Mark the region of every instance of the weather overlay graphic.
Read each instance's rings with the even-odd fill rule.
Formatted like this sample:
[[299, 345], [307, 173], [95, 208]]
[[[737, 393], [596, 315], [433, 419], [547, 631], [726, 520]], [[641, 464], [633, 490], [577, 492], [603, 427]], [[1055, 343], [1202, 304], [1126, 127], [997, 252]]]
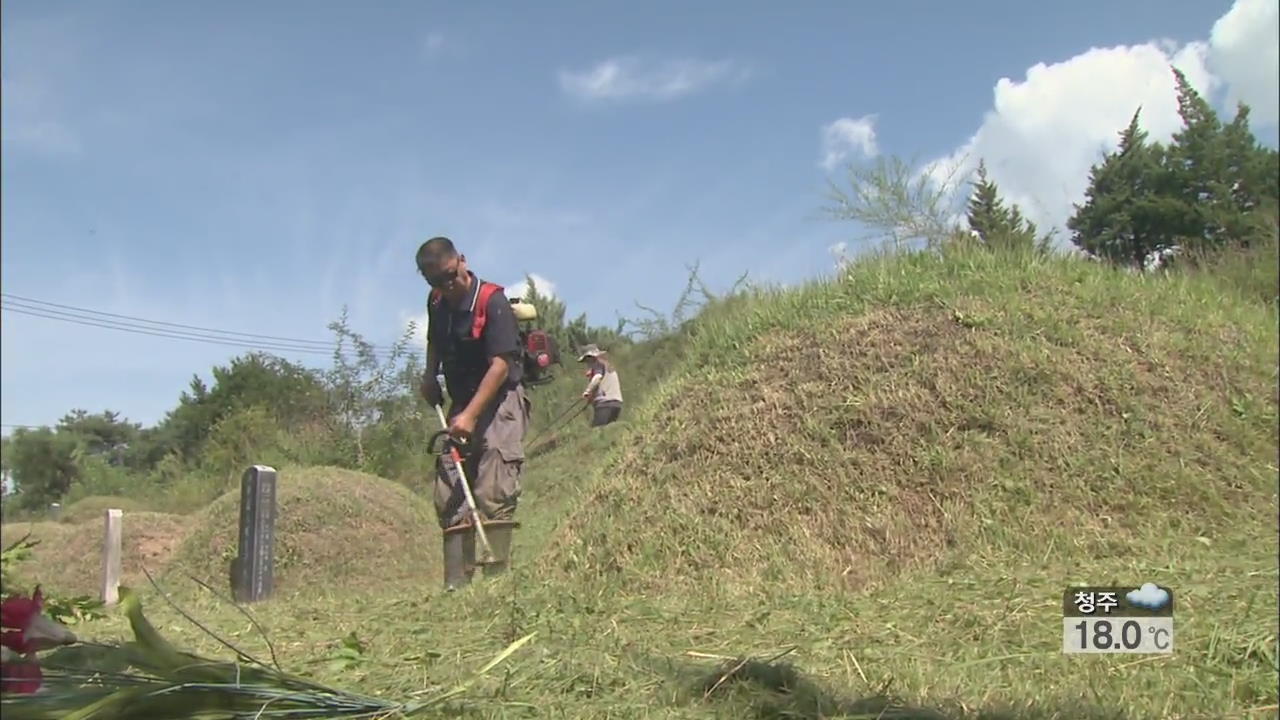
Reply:
[[1131, 586], [1068, 587], [1063, 596], [1063, 652], [1074, 654], [1119, 653], [1146, 654], [1169, 654], [1173, 652], [1173, 617], [1174, 597], [1171, 589], [1150, 582]]

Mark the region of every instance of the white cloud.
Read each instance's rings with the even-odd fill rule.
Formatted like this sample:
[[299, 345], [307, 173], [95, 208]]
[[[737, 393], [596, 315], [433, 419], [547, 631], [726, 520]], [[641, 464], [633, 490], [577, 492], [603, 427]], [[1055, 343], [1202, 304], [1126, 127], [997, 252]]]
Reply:
[[[1015, 203], [1043, 230], [1058, 229], [1060, 243], [1067, 239], [1066, 221], [1073, 212], [1073, 203], [1083, 202], [1090, 167], [1101, 159], [1102, 152], [1116, 148], [1120, 133], [1141, 106], [1140, 124], [1153, 141], [1167, 142], [1181, 126], [1171, 65], [1183, 71], [1194, 88], [1209, 100], [1225, 87], [1228, 98], [1242, 97], [1254, 107], [1253, 126], [1275, 121], [1277, 77], [1277, 0], [1239, 0], [1214, 26], [1209, 40], [1180, 44], [1164, 39], [1137, 45], [1094, 48], [1063, 61], [1030, 67], [1022, 80], [1001, 78], [994, 87], [994, 102], [977, 131], [959, 149], [928, 164], [921, 170], [940, 182], [949, 177], [951, 188], [965, 191], [980, 158], [986, 162], [990, 178], [998, 184], [1006, 200]], [[1224, 114], [1227, 119], [1235, 113], [1233, 106]]]
[[1179, 67], [1198, 91], [1208, 96], [1220, 82], [1205, 67], [1208, 45], [1196, 42], [1177, 49], [1167, 42], [1094, 49], [1053, 65], [1041, 63], [1029, 68], [1023, 81], [1001, 78], [994, 88], [994, 105], [975, 134], [958, 150], [927, 165], [925, 170], [937, 180], [949, 175], [952, 186], [962, 190], [979, 160], [985, 160], [990, 178], [998, 184], [1006, 200], [1015, 203], [1043, 229], [1055, 227], [1063, 232], [1074, 202], [1080, 201], [1087, 186], [1089, 168], [1118, 143], [1119, 134], [1140, 106], [1142, 110], [1140, 122], [1152, 140], [1167, 141], [1180, 126], [1176, 101], [1175, 80], [1169, 66]]
[[1271, 125], [1280, 122], [1280, 0], [1237, 0], [1229, 11], [1216, 21], [1210, 33], [1208, 65], [1228, 86], [1226, 101], [1232, 113], [1237, 102], [1242, 101], [1251, 107], [1251, 123]]
[[749, 70], [732, 60], [708, 61], [693, 59], [678, 59], [659, 62], [645, 61], [635, 57], [618, 57], [603, 61], [590, 70], [580, 71], [562, 70], [559, 74], [560, 87], [566, 93], [585, 100], [612, 101], [632, 100], [671, 101], [698, 92], [716, 83], [742, 81], [749, 75]]
[[831, 171], [852, 152], [856, 151], [867, 157], [873, 157], [878, 154], [874, 124], [876, 115], [865, 115], [856, 119], [846, 117], [840, 118], [825, 126], [822, 131], [824, 156], [821, 164], [826, 170]]
[[[556, 287], [555, 283], [544, 277], [536, 273], [529, 274], [538, 293], [544, 296], [555, 297]], [[518, 282], [505, 286], [504, 294], [509, 298], [523, 298], [528, 289], [528, 282], [525, 278], [521, 278]]]

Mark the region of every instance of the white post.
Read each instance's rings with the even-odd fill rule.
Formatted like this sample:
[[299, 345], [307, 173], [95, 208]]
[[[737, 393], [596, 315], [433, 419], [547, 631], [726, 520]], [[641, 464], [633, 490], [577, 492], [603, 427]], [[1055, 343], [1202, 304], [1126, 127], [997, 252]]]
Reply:
[[121, 556], [122, 552], [122, 509], [107, 509], [105, 516], [105, 528], [102, 561], [102, 582], [101, 601], [107, 605], [114, 605], [119, 599], [118, 592], [122, 570]]

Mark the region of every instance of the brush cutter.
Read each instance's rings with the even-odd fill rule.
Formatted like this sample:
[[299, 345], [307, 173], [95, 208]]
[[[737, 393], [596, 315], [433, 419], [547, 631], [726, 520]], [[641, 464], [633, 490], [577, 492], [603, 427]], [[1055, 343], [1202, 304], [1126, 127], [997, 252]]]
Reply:
[[[451, 438], [447, 438], [446, 445], [458, 474], [459, 482], [462, 487], [467, 505], [471, 513], [475, 529], [480, 540], [482, 549], [482, 555], [479, 559], [477, 564], [484, 565], [498, 564], [498, 561], [490, 545], [483, 526], [482, 518], [477, 507], [463, 466], [463, 462], [457, 447], [457, 441]], [[429, 447], [434, 447], [435, 439], [441, 435], [448, 435], [448, 424], [443, 411], [440, 405], [434, 405], [435, 409], [443, 429], [432, 436]]]
[[[567, 406], [551, 421], [543, 428], [537, 432], [532, 437], [525, 441], [526, 447], [535, 445], [538, 439], [549, 431], [556, 430], [582, 412], [589, 404], [582, 399], [575, 399], [572, 403]], [[577, 411], [573, 415], [566, 417], [566, 413], [576, 408]], [[562, 418], [564, 422], [561, 423]]]

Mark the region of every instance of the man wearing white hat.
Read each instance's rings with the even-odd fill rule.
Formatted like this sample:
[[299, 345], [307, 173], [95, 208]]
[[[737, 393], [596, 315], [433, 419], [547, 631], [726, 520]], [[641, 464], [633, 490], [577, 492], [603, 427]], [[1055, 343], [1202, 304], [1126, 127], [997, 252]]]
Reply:
[[594, 412], [591, 423], [592, 427], [604, 426], [617, 420], [621, 413], [623, 401], [619, 377], [609, 361], [606, 352], [602, 351], [595, 345], [586, 345], [578, 359], [579, 363], [586, 362], [590, 364], [587, 373], [590, 380], [581, 396], [594, 406]]

